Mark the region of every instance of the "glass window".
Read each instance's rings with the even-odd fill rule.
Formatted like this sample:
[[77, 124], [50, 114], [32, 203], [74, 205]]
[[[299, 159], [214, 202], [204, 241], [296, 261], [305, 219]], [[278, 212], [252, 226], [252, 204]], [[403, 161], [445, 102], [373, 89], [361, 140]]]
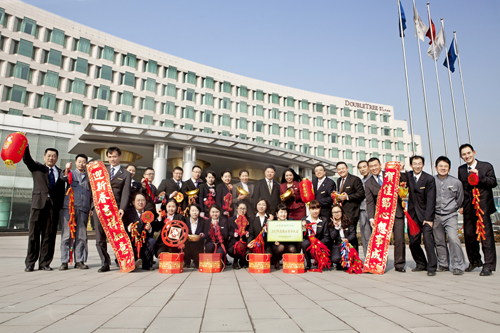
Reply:
[[331, 148], [330, 151], [330, 158], [338, 158], [339, 156], [339, 152], [338, 148]]
[[158, 67], [157, 62], [153, 60], [149, 60], [147, 64], [147, 72], [155, 74], [159, 73], [158, 72]]
[[219, 106], [223, 109], [227, 109], [230, 110], [231, 108], [231, 100], [229, 98], [225, 97], [221, 100], [221, 106]]
[[72, 92], [84, 95], [86, 95], [86, 85], [85, 80], [83, 80], [75, 78], [75, 79], [72, 86]]
[[108, 46], [104, 46], [104, 49], [103, 47], [101, 58], [106, 60], [113, 61], [114, 61], [114, 48]]
[[334, 119], [330, 120], [329, 121], [329, 128], [332, 129], [338, 129], [338, 121]]
[[221, 135], [224, 136], [229, 137], [230, 136], [230, 132], [229, 131], [225, 131], [225, 130], [221, 132]]
[[5, 20], [5, 12], [4, 8], [0, 8], [0, 25], [4, 25], [4, 27], [6, 23], [4, 22]]
[[376, 112], [374, 111], [370, 111], [370, 120], [372, 121], [376, 121]]
[[392, 161], [392, 154], [388, 153], [384, 155], [384, 163], [386, 163]]
[[103, 65], [101, 69], [100, 68], [99, 76], [100, 78], [111, 81], [112, 79], [112, 68], [109, 66]]
[[330, 136], [331, 140], [331, 143], [338, 143], [338, 135], [336, 133], [332, 133]]
[[350, 111], [349, 107], [344, 107], [343, 112], [343, 116], [348, 117], [350, 117]]
[[301, 149], [302, 153], [309, 154], [310, 154], [310, 148], [309, 144], [304, 144]]
[[384, 122], [389, 122], [389, 115], [385, 113], [384, 113], [381, 118], [381, 121]]
[[239, 134], [239, 138], [243, 140], [247, 140], [247, 135], [243, 133], [241, 134]]
[[77, 58], [75, 66], [75, 71], [82, 73], [87, 74], [88, 68], [88, 60], [86, 59], [81, 58]]
[[315, 106], [316, 112], [323, 112], [323, 107], [322, 103], [318, 102], [317, 102]]
[[123, 84], [126, 85], [130, 86], [135, 87], [135, 76], [133, 73], [129, 72], [125, 72], [124, 76], [123, 77]]
[[343, 152], [345, 153], [343, 154], [345, 159], [352, 159], [352, 151], [351, 149], [347, 149]]
[[390, 128], [388, 127], [384, 127], [383, 130], [383, 135], [386, 136], [390, 136], [391, 134]]
[[98, 107], [94, 109], [93, 115], [93, 119], [104, 120], [109, 120], [109, 115], [108, 108], [105, 106], [98, 105]]
[[192, 89], [188, 88], [185, 92], [185, 98], [183, 99], [194, 102], [195, 100], [195, 93], [194, 89]]
[[374, 135], [378, 134], [377, 127], [378, 126], [372, 125], [370, 128], [370, 134], [376, 134]]
[[156, 80], [151, 78], [147, 78], [146, 83], [146, 90], [156, 93]]
[[279, 124], [272, 124], [269, 129], [269, 134], [275, 135], [279, 135], [281, 133], [279, 133], [280, 131]]
[[231, 93], [231, 83], [227, 81], [224, 81], [223, 84], [223, 89], [222, 91], [226, 93]]
[[19, 45], [18, 54], [21, 55], [31, 58], [33, 55], [33, 43], [29, 41], [22, 39], [20, 39]]
[[384, 148], [386, 149], [390, 149], [392, 148], [391, 141], [389, 140], [384, 140]]
[[295, 115], [293, 111], [288, 111], [287, 114], [287, 121], [291, 122], [295, 122]]
[[121, 96], [121, 99], [120, 104], [128, 105], [129, 106], [133, 106], [134, 97], [132, 92], [124, 91]]
[[134, 68], [138, 68], [136, 66], [137, 61], [136, 60], [136, 55], [130, 53], [126, 53], [128, 54], [124, 57], [124, 65], [127, 66]]
[[51, 35], [51, 40], [49, 41], [56, 43], [60, 45], [64, 45], [65, 43], [65, 35], [64, 31], [60, 30], [61, 29], [54, 28]]
[[21, 86], [15, 85], [14, 84], [12, 88], [8, 90], [7, 96], [7, 100], [8, 100], [21, 103], [26, 103], [27, 98], [26, 89], [26, 88]]
[[294, 98], [290, 96], [289, 95], [286, 99], [286, 106], [290, 107], [294, 107]]
[[309, 108], [309, 105], [308, 100], [304, 99], [302, 99], [301, 102], [301, 109], [306, 110], [310, 109]]
[[48, 70], [46, 74], [46, 75], [43, 76], [43, 81], [42, 79], [41, 85], [44, 85], [53, 87], [57, 88], [59, 83], [59, 73], [52, 71]]
[[309, 116], [306, 114], [302, 114], [300, 118], [301, 118], [301, 124], [309, 125]]
[[403, 129], [401, 128], [397, 128], [395, 131], [395, 136], [398, 137], [403, 137]]
[[396, 144], [396, 149], [402, 151], [404, 151], [404, 145], [403, 141], [398, 141]]
[[209, 77], [207, 76], [204, 81], [204, 87], [208, 89], [212, 89], [213, 91], [214, 87], [214, 79], [211, 77]]
[[62, 55], [61, 51], [53, 50], [55, 49], [50, 49], [49, 53], [48, 54], [48, 63], [61, 67], [62, 59]]
[[272, 93], [272, 94], [270, 99], [271, 103], [275, 104], [279, 104], [279, 95], [276, 93]]
[[363, 147], [365, 147], [365, 139], [363, 137], [359, 137], [357, 140], [358, 146]]
[[275, 119], [279, 120], [279, 110], [276, 108], [272, 108], [270, 111], [270, 117], [271, 119]]
[[163, 113], [166, 114], [174, 116], [176, 115], [175, 105], [174, 102], [167, 102], [164, 104], [164, 108]]
[[358, 161], [365, 160], [366, 160], [366, 152], [364, 151], [360, 151], [358, 154]]
[[206, 93], [204, 97], [204, 104], [212, 106], [214, 105], [214, 100], [213, 95], [214, 94]]
[[28, 34], [35, 36], [37, 28], [36, 21], [33, 20], [28, 18], [24, 17], [21, 31]]
[[255, 132], [259, 132], [263, 133], [264, 132], [263, 128], [264, 126], [262, 121], [256, 121], [254, 125], [254, 130]]
[[69, 107], [70, 114], [71, 114], [75, 115], [84, 117], [83, 108], [83, 101], [73, 99], [70, 104], [70, 109]]
[[205, 110], [202, 121], [209, 123], [213, 123], [213, 112], [210, 110]]
[[351, 125], [350, 121], [345, 121], [343, 125], [344, 125], [344, 131], [351, 131]]
[[165, 120], [164, 125], [164, 127], [170, 128], [174, 128], [175, 126], [173, 120]]
[[78, 42], [78, 51], [85, 52], [83, 53], [90, 54], [90, 40], [84, 38], [80, 38]]
[[405, 155], [401, 154], [398, 156], [398, 160], [401, 162], [405, 162]]
[[28, 64], [20, 62], [17, 62], [15, 66], [15, 72], [14, 76], [21, 79], [28, 80], [30, 76], [30, 67]]
[[309, 129], [304, 129], [300, 131], [301, 140], [302, 139], [309, 140], [310, 138], [310, 133]]
[[262, 101], [264, 101], [264, 95], [262, 90], [256, 90], [254, 93], [254, 99]]
[[148, 115], [144, 116], [142, 120], [142, 124], [150, 125], [154, 125], [154, 120], [152, 116], [146, 116]]
[[324, 142], [324, 135], [323, 131], [319, 131], [315, 133], [315, 141]]
[[239, 112], [244, 113], [248, 113], [248, 107], [247, 102], [242, 101], [238, 104], [239, 106]]
[[56, 96], [53, 94], [48, 93], [44, 93], [42, 101], [42, 108], [53, 110], [55, 111], [56, 109]]
[[98, 94], [98, 98], [101, 99], [109, 101], [110, 99], [110, 86], [100, 85]]
[[186, 80], [187, 78], [186, 82], [190, 84], [196, 84], [196, 74], [193, 72], [189, 71], [187, 74]]
[[364, 124], [362, 123], [358, 123], [356, 126], [357, 132], [360, 133], [364, 133]]
[[119, 121], [124, 122], [132, 123], [132, 116], [130, 111], [122, 111], [120, 115], [120, 117]]
[[343, 139], [343, 144], [346, 145], [352, 145], [352, 137], [350, 135], [346, 135]]
[[194, 107], [190, 106], [186, 106], [183, 110], [183, 118], [193, 119], [194, 121]]
[[261, 105], [256, 105], [254, 111], [254, 115], [259, 116], [264, 116], [263, 106]]
[[248, 95], [248, 90], [246, 86], [240, 86], [238, 91], [238, 95], [242, 97], [246, 97], [247, 99]]
[[8, 113], [9, 115], [13, 115], [22, 116], [23, 115], [23, 111], [21, 110], [10, 108], [9, 109]]
[[166, 94], [167, 96], [176, 97], [177, 93], [176, 89], [176, 85], [174, 84], [169, 83], [167, 86], [166, 90]]
[[332, 104], [331, 104], [329, 108], [329, 114], [336, 115], [337, 113], [336, 105]]
[[206, 133], [212, 134], [213, 132], [211, 128], [209, 127], [204, 127], [203, 132]]
[[144, 100], [144, 106], [143, 108], [147, 110], [154, 111], [155, 111], [155, 101], [153, 97], [146, 96]]
[[378, 139], [371, 139], [370, 142], [371, 148], [378, 148]]
[[291, 141], [290, 141], [286, 144], [286, 148], [291, 150], [295, 150], [295, 143]]
[[229, 126], [227, 127], [231, 126], [231, 120], [230, 115], [226, 114], [224, 114], [218, 119], [221, 119], [221, 124], [219, 125], [225, 126]]
[[359, 119], [363, 119], [363, 110], [359, 109], [356, 111], [356, 118]]
[[373, 152], [371, 155], [371, 157], [375, 157], [379, 158], [379, 153], [377, 152]]
[[178, 79], [178, 75], [177, 68], [173, 66], [169, 66], [171, 67], [168, 67], [168, 76], [167, 74], [168, 78], [169, 78], [177, 80]]
[[287, 126], [287, 136], [290, 137], [295, 138], [295, 130], [293, 126], [289, 126], [288, 128]]
[[316, 156], [324, 157], [324, 146], [318, 146], [316, 149]]
[[323, 117], [319, 116], [315, 119], [315, 126], [322, 127], [323, 127], [324, 123], [323, 125]]

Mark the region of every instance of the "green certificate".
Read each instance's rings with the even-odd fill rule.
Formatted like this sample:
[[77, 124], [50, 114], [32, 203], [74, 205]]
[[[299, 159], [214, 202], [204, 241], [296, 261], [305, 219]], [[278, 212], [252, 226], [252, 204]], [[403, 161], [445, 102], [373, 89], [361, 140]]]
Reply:
[[290, 220], [280, 221], [275, 220], [273, 221], [268, 221], [267, 226], [267, 241], [272, 242], [302, 242], [303, 238], [302, 225], [302, 221], [294, 221]]

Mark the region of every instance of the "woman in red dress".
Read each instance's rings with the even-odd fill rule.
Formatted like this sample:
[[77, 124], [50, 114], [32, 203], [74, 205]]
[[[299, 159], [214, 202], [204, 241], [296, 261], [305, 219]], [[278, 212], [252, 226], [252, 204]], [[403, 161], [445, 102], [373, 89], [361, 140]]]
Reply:
[[282, 177], [280, 188], [280, 195], [283, 195], [287, 190], [291, 189], [291, 195], [286, 198], [281, 200], [286, 206], [289, 213], [288, 218], [292, 220], [300, 220], [306, 216], [306, 208], [304, 203], [301, 198], [299, 186], [301, 180], [299, 176], [293, 169], [289, 168], [284, 170]]

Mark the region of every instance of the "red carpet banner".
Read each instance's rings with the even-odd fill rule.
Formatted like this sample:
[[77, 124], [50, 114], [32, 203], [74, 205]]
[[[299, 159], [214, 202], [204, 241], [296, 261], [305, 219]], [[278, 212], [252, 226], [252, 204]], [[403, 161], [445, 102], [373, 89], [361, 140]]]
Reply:
[[400, 170], [400, 163], [392, 161], [386, 163], [385, 168], [384, 182], [378, 194], [375, 216], [375, 227], [372, 233], [369, 243], [363, 273], [383, 274], [387, 263], [389, 244], [395, 218], [399, 190]]
[[94, 204], [97, 215], [111, 245], [114, 251], [122, 272], [129, 272], [135, 270], [135, 265], [133, 249], [129, 238], [125, 230], [118, 212], [119, 211], [111, 188], [109, 176], [105, 165], [99, 161], [92, 161], [87, 166], [87, 171], [92, 190]]

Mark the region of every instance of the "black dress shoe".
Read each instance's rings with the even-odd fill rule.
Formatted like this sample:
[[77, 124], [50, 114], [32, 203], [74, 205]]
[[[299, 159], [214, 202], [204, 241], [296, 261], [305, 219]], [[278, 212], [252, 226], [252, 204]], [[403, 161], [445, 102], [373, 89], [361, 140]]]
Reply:
[[59, 268], [60, 271], [67, 270], [68, 270], [68, 263], [62, 263], [60, 267]]
[[400, 267], [396, 268], [395, 267], [395, 271], [405, 273], [406, 271], [404, 267], [402, 268], [398, 268]]
[[482, 264], [474, 264], [470, 263], [468, 267], [465, 270], [465, 272], [471, 272], [476, 268], [478, 268], [482, 266]]
[[30, 266], [29, 266], [25, 268], [25, 272], [33, 272], [34, 271], [34, 267], [32, 265]]
[[48, 265], [46, 266], [40, 267], [39, 270], [50, 271], [54, 270], [49, 266]]
[[481, 272], [480, 271], [480, 276], [490, 276], [492, 273], [488, 268], [484, 267], [483, 268]]
[[307, 271], [311, 269], [311, 266], [305, 266], [305, 271]]
[[439, 265], [441, 266], [438, 266], [437, 270], [438, 272], [442, 272], [449, 271], [449, 267], [443, 266]]
[[117, 259], [115, 257], [115, 262], [116, 266], [120, 268], [120, 266]]
[[110, 269], [109, 265], [105, 265], [107, 266], [102, 266], [98, 271], [99, 273], [106, 272], [110, 271]]
[[277, 259], [274, 265], [275, 269], [278, 270], [280, 269], [280, 261], [278, 260]]
[[436, 271], [428, 271], [427, 274], [429, 276], [435, 276], [436, 275]]
[[426, 268], [424, 267], [420, 267], [419, 266], [415, 267], [413, 270], [412, 268], [412, 272], [415, 272], [426, 271]]
[[233, 263], [232, 268], [238, 270], [240, 269], [240, 267], [237, 261], [235, 260]]
[[453, 275], [462, 275], [465, 273], [461, 270], [457, 269], [453, 269]]
[[89, 267], [85, 264], [82, 262], [78, 262], [76, 263], [74, 268], [77, 269], [89, 269]]

